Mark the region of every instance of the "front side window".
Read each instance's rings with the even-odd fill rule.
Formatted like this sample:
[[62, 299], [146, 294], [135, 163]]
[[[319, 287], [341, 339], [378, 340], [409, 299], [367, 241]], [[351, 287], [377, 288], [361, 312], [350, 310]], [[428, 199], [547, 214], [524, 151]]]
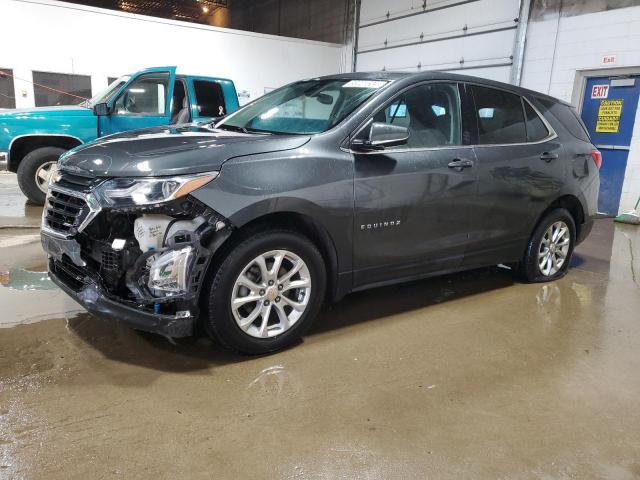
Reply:
[[478, 120], [479, 144], [499, 144], [522, 143], [527, 141], [526, 129], [521, 98], [517, 95], [491, 88], [476, 86], [471, 86], [473, 93]]
[[456, 145], [460, 145], [460, 102], [457, 84], [441, 83], [443, 84], [426, 84], [415, 87], [403, 93], [375, 115], [373, 121], [407, 127], [411, 132], [405, 148], [429, 148]]
[[124, 90], [117, 99], [114, 105], [114, 113], [118, 115], [140, 114], [145, 115], [164, 115], [166, 110], [166, 104], [167, 94], [170, 76], [169, 72], [154, 72], [140, 75], [131, 83]]
[[203, 117], [219, 117], [226, 114], [226, 108], [223, 91], [221, 86], [218, 82], [201, 80], [194, 80], [193, 84], [199, 115]]
[[388, 82], [379, 80], [321, 79], [297, 82], [273, 91], [237, 111], [221, 122], [216, 124], [216, 128], [273, 133], [312, 134], [327, 131], [340, 122]]

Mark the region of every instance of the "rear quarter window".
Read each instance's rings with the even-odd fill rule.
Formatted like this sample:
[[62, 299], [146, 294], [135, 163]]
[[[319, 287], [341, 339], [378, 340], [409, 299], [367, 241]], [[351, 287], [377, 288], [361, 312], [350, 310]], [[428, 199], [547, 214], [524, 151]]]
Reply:
[[222, 88], [220, 84], [214, 81], [198, 80], [193, 80], [193, 84], [199, 115], [203, 117], [219, 117], [226, 114], [226, 105], [224, 100], [224, 96]]
[[544, 107], [542, 111], [543, 115], [545, 115], [549, 112], [561, 123], [570, 134], [580, 140], [590, 143], [592, 142], [583, 123], [575, 109], [571, 106], [556, 102], [550, 101], [546, 99], [537, 98], [538, 102]]

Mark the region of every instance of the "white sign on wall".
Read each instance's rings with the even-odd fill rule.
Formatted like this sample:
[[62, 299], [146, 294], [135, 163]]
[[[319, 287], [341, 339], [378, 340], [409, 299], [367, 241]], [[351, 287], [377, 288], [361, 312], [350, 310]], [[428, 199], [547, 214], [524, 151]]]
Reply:
[[591, 99], [605, 99], [608, 97], [609, 85], [603, 84], [597, 85], [597, 84], [592, 86], [591, 97]]
[[603, 55], [601, 59], [601, 64], [604, 66], [608, 66], [615, 65], [616, 63], [616, 55], [612, 54], [608, 55]]

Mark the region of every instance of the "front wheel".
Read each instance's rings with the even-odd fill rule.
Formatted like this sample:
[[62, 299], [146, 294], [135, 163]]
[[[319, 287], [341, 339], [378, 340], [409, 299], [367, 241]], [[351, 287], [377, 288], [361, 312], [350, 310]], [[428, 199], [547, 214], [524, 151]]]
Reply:
[[289, 230], [270, 230], [253, 236], [236, 245], [229, 253], [213, 274], [210, 284], [208, 301], [203, 312], [203, 320], [206, 331], [224, 347], [246, 354], [262, 354], [281, 349], [297, 341], [311, 325], [320, 308], [324, 297], [326, 282], [326, 270], [322, 256], [314, 244], [305, 237]]
[[563, 277], [567, 272], [575, 244], [576, 236], [576, 228], [572, 215], [565, 209], [559, 208], [550, 212], [543, 218], [534, 231], [529, 241], [524, 257], [519, 266], [520, 277], [527, 282], [544, 282], [553, 280]]
[[17, 170], [18, 183], [21, 190], [31, 203], [38, 205], [44, 204], [50, 178], [54, 175], [57, 170], [57, 162], [59, 158], [66, 150], [56, 147], [42, 147], [34, 150], [27, 154], [21, 161]]

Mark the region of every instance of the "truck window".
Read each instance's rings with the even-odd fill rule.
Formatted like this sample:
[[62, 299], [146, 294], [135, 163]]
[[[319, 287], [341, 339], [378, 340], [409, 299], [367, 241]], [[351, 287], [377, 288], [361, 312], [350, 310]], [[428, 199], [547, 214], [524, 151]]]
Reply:
[[170, 74], [162, 72], [151, 72], [153, 73], [142, 74], [131, 83], [127, 87], [120, 95], [115, 102], [114, 109], [115, 113], [119, 115], [135, 114], [152, 115], [164, 115], [166, 106], [166, 97]]
[[223, 91], [221, 86], [218, 82], [202, 80], [194, 80], [193, 83], [198, 111], [200, 116], [205, 117], [219, 117], [226, 114], [226, 108]]

